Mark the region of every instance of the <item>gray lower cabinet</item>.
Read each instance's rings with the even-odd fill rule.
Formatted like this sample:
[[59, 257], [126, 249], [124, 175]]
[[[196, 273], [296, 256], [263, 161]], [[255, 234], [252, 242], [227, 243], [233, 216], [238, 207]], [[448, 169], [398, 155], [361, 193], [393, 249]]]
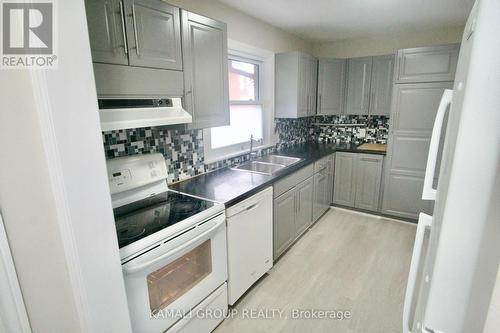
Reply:
[[380, 194], [383, 165], [383, 155], [366, 154], [346, 153], [336, 153], [335, 169], [334, 203], [340, 205], [373, 211], [379, 211]]
[[296, 209], [295, 232], [295, 238], [300, 236], [312, 223], [313, 199], [313, 177], [311, 177], [296, 186]]
[[327, 167], [314, 174], [314, 189], [313, 212], [313, 221], [316, 221], [328, 208], [330, 203], [328, 197], [328, 189], [329, 173], [328, 167]]
[[356, 185], [355, 202], [354, 207], [361, 209], [373, 211], [379, 211], [379, 205], [381, 182], [383, 163], [383, 156], [379, 155], [361, 154], [357, 154], [356, 167]]
[[274, 205], [274, 219], [273, 223], [274, 229], [274, 259], [278, 258], [312, 223], [314, 193], [313, 170], [313, 165], [311, 164], [278, 181], [273, 185]]
[[318, 79], [317, 114], [322, 115], [338, 115], [343, 114], [344, 104], [344, 97], [346, 77], [347, 67], [347, 59], [320, 59], [318, 65]]
[[335, 157], [335, 178], [333, 202], [339, 205], [354, 207], [355, 203], [356, 167], [355, 169], [357, 154], [338, 152]]
[[185, 90], [184, 101], [187, 111], [192, 114], [193, 122], [187, 126], [192, 129], [197, 128], [205, 128], [229, 125], [230, 121], [228, 89], [227, 34], [226, 24], [187, 11], [181, 10], [182, 22], [182, 34], [184, 67], [184, 80]]
[[124, 7], [127, 31], [127, 40], [129, 48], [129, 62], [130, 66], [149, 67], [176, 70], [182, 70], [181, 41], [179, 8], [169, 5], [162, 1], [154, 0], [124, 0]]
[[352, 58], [348, 60], [347, 90], [345, 114], [354, 114], [359, 115], [368, 114], [369, 110], [370, 90], [373, 57], [364, 57], [360, 58]]
[[295, 238], [296, 198], [296, 188], [294, 187], [277, 198], [274, 199], [273, 234], [273, 249], [274, 259], [278, 258], [291, 244]]

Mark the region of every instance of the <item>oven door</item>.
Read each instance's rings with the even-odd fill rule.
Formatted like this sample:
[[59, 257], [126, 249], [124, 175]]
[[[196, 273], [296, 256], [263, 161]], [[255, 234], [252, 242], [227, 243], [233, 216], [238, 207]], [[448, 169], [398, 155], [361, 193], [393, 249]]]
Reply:
[[147, 251], [122, 265], [133, 331], [144, 333], [158, 333], [163, 332], [179, 320], [227, 280], [227, 268], [225, 214], [221, 214]]

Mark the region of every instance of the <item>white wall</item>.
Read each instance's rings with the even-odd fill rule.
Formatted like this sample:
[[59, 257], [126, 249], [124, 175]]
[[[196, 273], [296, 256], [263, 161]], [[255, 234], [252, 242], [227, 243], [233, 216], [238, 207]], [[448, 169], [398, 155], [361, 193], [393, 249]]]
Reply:
[[308, 52], [312, 52], [312, 44], [292, 34], [286, 32], [237, 10], [215, 0], [165, 0], [166, 2], [188, 10], [198, 14], [207, 16], [214, 19], [227, 23], [228, 31], [228, 38], [240, 42], [259, 48], [275, 52], [274, 53], [298, 50]]
[[394, 53], [398, 49], [441, 44], [456, 43], [461, 41], [463, 30], [463, 26], [458, 27], [452, 27], [415, 32], [395, 33], [388, 32], [382, 36], [367, 38], [343, 40], [331, 43], [317, 43], [313, 45], [313, 54], [317, 57], [325, 57], [344, 58], [388, 54]]
[[0, 70], [0, 139], [3, 145], [0, 151], [0, 206], [8, 239], [33, 332], [131, 332], [112, 209], [99, 121], [96, 96], [83, 0], [58, 1], [59, 32], [58, 68], [50, 70]]

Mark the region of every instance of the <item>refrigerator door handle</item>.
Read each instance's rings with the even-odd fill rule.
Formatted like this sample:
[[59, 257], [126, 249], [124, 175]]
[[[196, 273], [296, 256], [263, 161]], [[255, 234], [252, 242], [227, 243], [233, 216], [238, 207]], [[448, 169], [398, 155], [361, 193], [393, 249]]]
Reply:
[[434, 124], [431, 137], [428, 156], [424, 181], [422, 196], [422, 200], [436, 200], [436, 189], [433, 188], [433, 183], [440, 140], [441, 132], [445, 114], [448, 107], [452, 103], [453, 90], [445, 89], [439, 105]]
[[411, 333], [410, 320], [410, 312], [413, 301], [414, 294], [415, 290], [415, 285], [417, 281], [417, 275], [420, 264], [420, 262], [425, 232], [426, 229], [431, 227], [433, 218], [432, 216], [420, 212], [417, 228], [414, 246], [412, 256], [411, 263], [407, 285], [405, 296], [403, 314], [403, 333]]

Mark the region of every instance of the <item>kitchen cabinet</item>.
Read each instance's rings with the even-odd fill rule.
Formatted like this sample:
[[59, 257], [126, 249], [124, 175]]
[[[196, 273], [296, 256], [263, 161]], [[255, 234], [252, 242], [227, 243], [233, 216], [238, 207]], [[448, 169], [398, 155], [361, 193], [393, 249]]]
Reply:
[[128, 49], [125, 38], [126, 36], [125, 15], [123, 9], [123, 3], [119, 0], [86, 0], [85, 4], [92, 58], [94, 62], [123, 65], [128, 65]]
[[459, 44], [452, 44], [448, 45], [443, 45], [427, 47], [422, 47], [398, 50], [396, 62], [396, 69], [397, 67], [395, 82], [398, 83], [437, 82], [444, 81], [453, 81], [455, 74], [460, 46]]
[[295, 232], [294, 234], [295, 238], [299, 237], [312, 223], [313, 197], [313, 177], [311, 177], [296, 186], [296, 208]]
[[347, 90], [346, 97], [345, 113], [357, 115], [389, 115], [393, 81], [394, 59], [394, 55], [383, 55], [383, 56], [352, 58], [348, 60]]
[[294, 241], [303, 234], [312, 223], [312, 217], [314, 193], [314, 188], [313, 173], [314, 169], [312, 164], [311, 164], [278, 181], [273, 185], [274, 201], [274, 226], [273, 230], [274, 244], [273, 250], [275, 260], [284, 252], [285, 252]]
[[370, 154], [358, 154], [356, 162], [356, 184], [355, 203], [354, 207], [361, 209], [373, 211], [379, 211], [379, 206], [380, 190], [383, 161], [383, 156]]
[[346, 80], [347, 63], [347, 59], [320, 59], [318, 63], [317, 114], [320, 115], [338, 115], [343, 114], [344, 108], [344, 96]]
[[391, 99], [393, 86], [394, 64], [394, 55], [385, 55], [383, 56], [379, 56], [373, 57], [370, 101], [369, 114], [376, 115], [383, 115], [388, 116], [390, 115]]
[[334, 203], [345, 206], [358, 208], [364, 210], [379, 211], [380, 192], [383, 163], [383, 155], [367, 154], [345, 153], [341, 152], [336, 154], [335, 165]]
[[108, 0], [104, 1], [94, 0], [85, 0], [89, 34], [93, 62], [101, 63], [173, 70], [182, 70], [180, 19], [179, 8], [167, 4], [158, 0]]
[[162, 1], [154, 0], [124, 0], [124, 7], [127, 31], [127, 41], [129, 48], [129, 62], [130, 66], [149, 67], [176, 70], [182, 70], [181, 43], [180, 20], [180, 15], [179, 8], [169, 5]]
[[277, 198], [274, 199], [274, 208], [273, 231], [273, 256], [276, 260], [292, 243], [295, 236], [296, 194], [296, 188], [294, 187]]
[[370, 90], [372, 66], [373, 61], [372, 57], [364, 57], [360, 58], [352, 58], [348, 60], [347, 92], [346, 101], [346, 114], [352, 114], [361, 115], [368, 114], [369, 108]]
[[184, 85], [185, 89], [184, 100], [186, 110], [193, 116], [193, 122], [187, 126], [192, 129], [199, 128], [206, 128], [229, 125], [230, 121], [228, 85], [227, 29], [226, 24], [187, 11], [181, 10], [182, 22], [182, 35], [184, 70]]
[[354, 207], [355, 201], [355, 179], [356, 171], [355, 167], [357, 154], [351, 153], [337, 152], [335, 158], [335, 178], [333, 202], [336, 204], [345, 206]]
[[273, 189], [270, 187], [231, 207], [226, 210], [227, 222], [227, 249], [228, 271], [228, 300], [230, 305], [233, 305], [244, 293], [249, 288], [264, 274], [272, 267], [273, 259]]
[[276, 54], [275, 69], [275, 118], [299, 118], [314, 115], [316, 111], [317, 75], [317, 59], [307, 54], [300, 52], [289, 52]]
[[321, 159], [315, 163], [314, 168], [314, 189], [313, 212], [313, 221], [315, 221], [322, 216], [325, 211], [329, 208], [331, 201], [331, 195], [333, 186], [333, 182], [331, 179], [330, 171], [333, 155]]
[[453, 81], [443, 82], [415, 83], [395, 84], [393, 95], [393, 107], [391, 117], [387, 157], [387, 166], [385, 170], [384, 193], [382, 207], [382, 213], [412, 219], [417, 219], [420, 212], [432, 214], [432, 203], [421, 199], [430, 140], [435, 117], [444, 89], [452, 89]]
[[332, 154], [329, 160], [329, 172], [328, 189], [327, 187], [328, 192], [327, 195], [328, 203], [329, 207], [330, 205], [333, 201], [334, 179], [335, 181], [335, 154]]

